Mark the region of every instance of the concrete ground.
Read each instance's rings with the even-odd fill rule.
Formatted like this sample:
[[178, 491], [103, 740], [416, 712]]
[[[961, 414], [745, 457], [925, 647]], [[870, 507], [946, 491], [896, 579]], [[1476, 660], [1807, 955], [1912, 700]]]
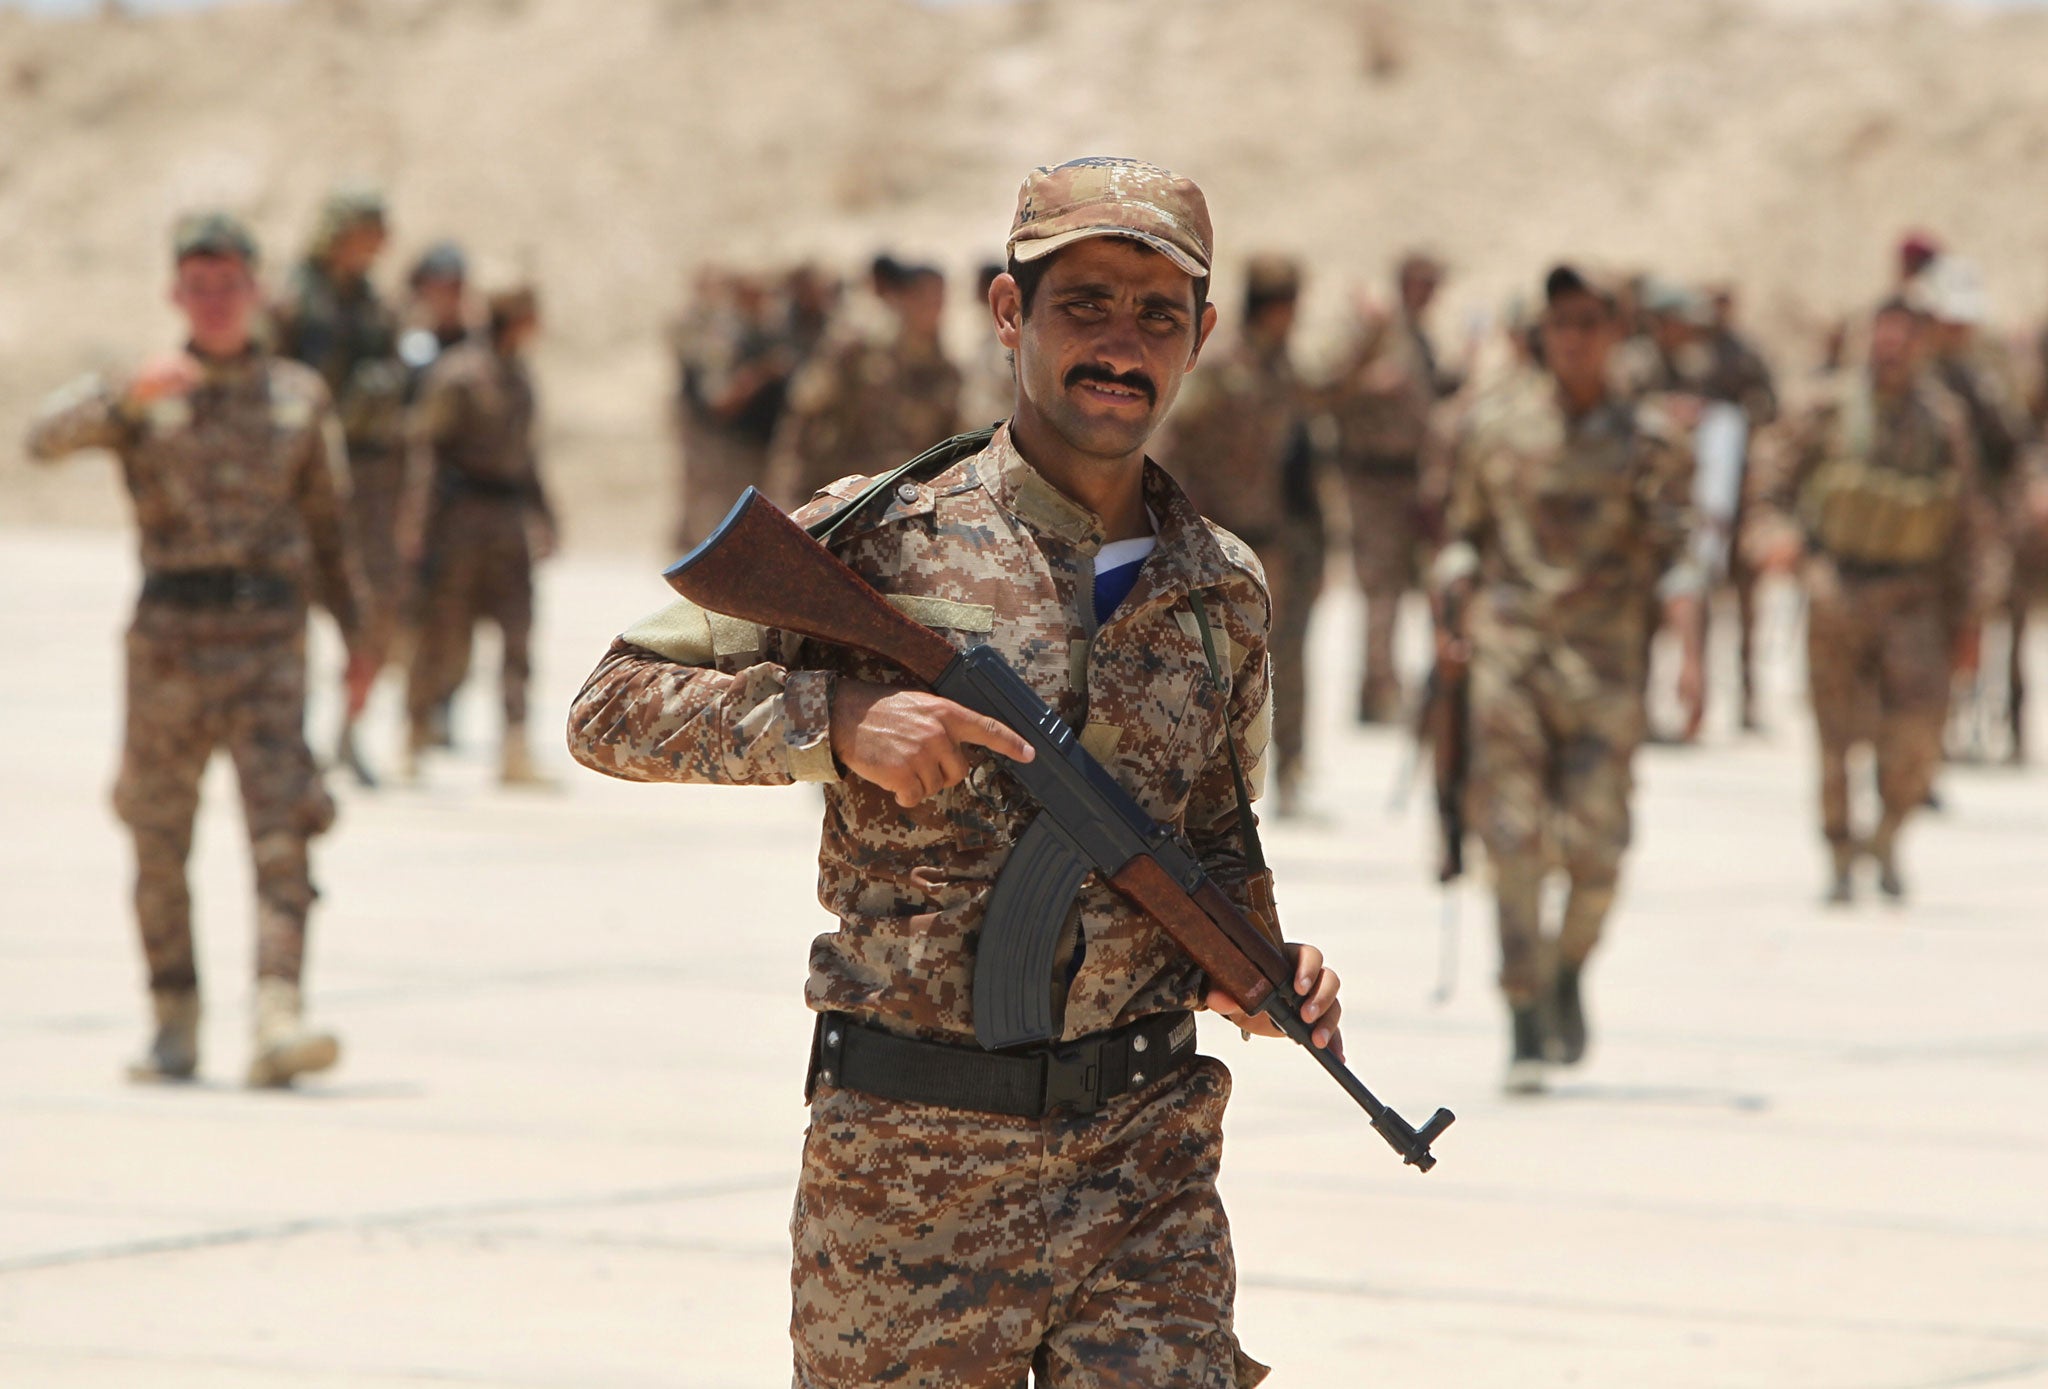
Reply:
[[[560, 712], [612, 632], [662, 599], [655, 559], [571, 557], [546, 578], [536, 706], [557, 793], [504, 795], [489, 784], [492, 711], [474, 691], [458, 710], [463, 749], [420, 790], [345, 797], [343, 824], [321, 848], [312, 997], [349, 1045], [342, 1069], [292, 1095], [242, 1092], [252, 906], [230, 777], [214, 767], [193, 865], [210, 997], [203, 1085], [131, 1089], [118, 1075], [144, 1033], [124, 839], [105, 807], [117, 731], [117, 632], [135, 581], [126, 543], [108, 534], [0, 531], [0, 806], [0, 1386], [772, 1386], [786, 1383], [786, 1220], [805, 1112], [797, 1094], [809, 1027], [799, 996], [807, 940], [825, 924], [811, 897], [812, 793], [628, 787], [574, 769], [554, 733]], [[1403, 740], [1344, 721], [1355, 607], [1333, 599], [1320, 622], [1315, 796], [1327, 817], [1271, 829], [1290, 932], [1323, 944], [1348, 978], [1350, 1054], [1366, 1080], [1418, 1122], [1440, 1103], [1458, 1111], [1432, 1175], [1404, 1170], [1325, 1076], [1282, 1044], [1206, 1036], [1238, 1073], [1225, 1178], [1241, 1268], [1240, 1334], [1281, 1385], [1878, 1389], [2048, 1385], [2048, 784], [2039, 776], [1959, 767], [1908, 844], [1912, 905], [1821, 909], [1810, 757], [1783, 594], [1770, 624], [1772, 737], [1742, 740], [1717, 723], [1705, 751], [1649, 750], [1641, 760], [1640, 835], [1615, 930], [1591, 980], [1595, 1053], [1542, 1101], [1508, 1101], [1497, 1090], [1505, 1046], [1482, 889], [1463, 888], [1454, 998], [1435, 1006], [1440, 904], [1428, 877], [1427, 787], [1390, 814]]]

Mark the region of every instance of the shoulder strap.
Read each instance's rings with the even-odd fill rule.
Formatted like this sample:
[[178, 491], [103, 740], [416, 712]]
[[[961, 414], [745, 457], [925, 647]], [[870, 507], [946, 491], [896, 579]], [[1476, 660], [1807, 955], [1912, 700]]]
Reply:
[[[1247, 864], [1253, 874], [1265, 874], [1267, 866], [1253, 816], [1248, 788], [1237, 750], [1235, 732], [1229, 728], [1226, 716], [1225, 745], [1238, 803], [1240, 817], [1238, 822]], [[1227, 683], [1217, 655], [1206, 606], [1198, 589], [1189, 589], [1189, 602], [1195, 614], [1206, 658], [1216, 687], [1221, 691]]]
[[989, 444], [999, 423], [949, 438], [875, 479], [845, 506], [810, 524], [807, 531], [822, 544], [827, 544], [858, 513], [876, 498], [891, 493], [902, 481], [933, 476], [962, 459], [983, 451]]

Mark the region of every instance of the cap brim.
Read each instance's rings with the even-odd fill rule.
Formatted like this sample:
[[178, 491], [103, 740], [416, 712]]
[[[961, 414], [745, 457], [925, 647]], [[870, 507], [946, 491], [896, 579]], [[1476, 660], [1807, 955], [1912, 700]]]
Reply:
[[1043, 258], [1081, 240], [1097, 237], [1114, 236], [1134, 240], [1156, 251], [1193, 278], [1207, 278], [1211, 272], [1208, 267], [1165, 238], [1141, 230], [1123, 226], [1094, 226], [1069, 230], [1046, 238], [1012, 241], [1008, 250], [1018, 262], [1029, 263]]

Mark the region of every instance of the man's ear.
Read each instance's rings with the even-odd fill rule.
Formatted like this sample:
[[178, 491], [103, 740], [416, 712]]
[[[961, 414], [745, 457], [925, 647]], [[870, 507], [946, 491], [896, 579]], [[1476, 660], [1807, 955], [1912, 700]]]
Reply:
[[1215, 329], [1218, 319], [1217, 308], [1212, 302], [1204, 306], [1195, 343], [1188, 361], [1188, 368], [1192, 369], [1196, 364], [1201, 351]]
[[1012, 276], [1005, 273], [994, 278], [989, 287], [988, 302], [999, 343], [1008, 350], [1016, 352], [1020, 338], [1023, 304], [1020, 288]]

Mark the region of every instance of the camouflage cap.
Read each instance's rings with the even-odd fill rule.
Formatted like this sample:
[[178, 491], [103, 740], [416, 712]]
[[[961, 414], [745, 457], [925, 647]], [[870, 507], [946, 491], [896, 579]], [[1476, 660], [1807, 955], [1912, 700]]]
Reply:
[[1126, 236], [1159, 252], [1192, 277], [1208, 278], [1212, 261], [1212, 228], [1204, 195], [1195, 183], [1154, 165], [1126, 158], [1088, 157], [1034, 170], [1021, 184], [1007, 252], [1019, 262], [1036, 261], [1082, 239], [1101, 236]]
[[430, 281], [460, 282], [467, 278], [467, 260], [459, 245], [452, 241], [444, 240], [432, 244], [417, 260], [409, 276], [409, 283], [416, 287]]
[[182, 215], [174, 225], [172, 241], [175, 262], [194, 256], [236, 256], [252, 267], [258, 262], [257, 243], [243, 222], [224, 211], [210, 210]]

